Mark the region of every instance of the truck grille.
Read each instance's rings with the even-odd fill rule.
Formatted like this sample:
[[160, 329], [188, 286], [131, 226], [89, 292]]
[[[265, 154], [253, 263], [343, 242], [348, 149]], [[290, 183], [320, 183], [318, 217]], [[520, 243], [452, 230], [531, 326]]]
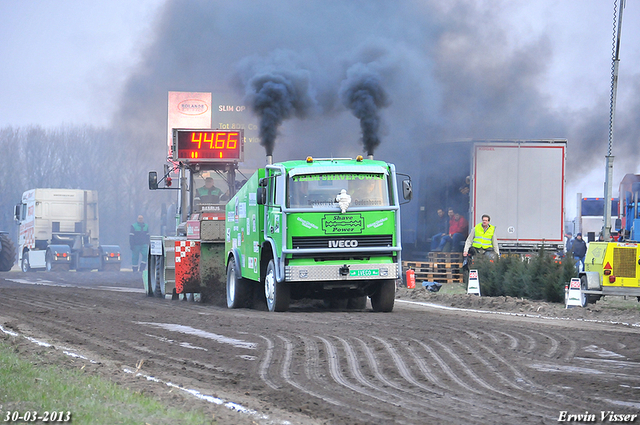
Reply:
[[[392, 235], [366, 235], [349, 236], [329, 237], [324, 236], [316, 237], [292, 237], [292, 249], [315, 249], [334, 248], [338, 249], [341, 247], [351, 248], [360, 247], [389, 247], [393, 246], [393, 239]], [[354, 240], [357, 244], [355, 247], [353, 244]]]

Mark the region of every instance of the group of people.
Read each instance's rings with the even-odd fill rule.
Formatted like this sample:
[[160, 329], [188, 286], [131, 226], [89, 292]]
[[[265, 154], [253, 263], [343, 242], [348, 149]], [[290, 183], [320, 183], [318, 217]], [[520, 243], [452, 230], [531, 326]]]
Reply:
[[[475, 226], [471, 232], [468, 231], [468, 221], [459, 213], [455, 212], [453, 208], [449, 208], [446, 216], [443, 209], [437, 209], [438, 219], [438, 228], [439, 232], [432, 237], [431, 246], [431, 251], [439, 252], [444, 250], [449, 243], [451, 252], [463, 252], [463, 256], [474, 255], [479, 254], [484, 255], [486, 254], [499, 256], [499, 248], [496, 239], [495, 230], [495, 226], [490, 224], [490, 216], [486, 214], [482, 216], [482, 221]], [[461, 241], [465, 241], [463, 246]]]
[[[467, 236], [468, 223], [465, 218], [450, 207], [446, 216], [443, 209], [438, 209], [438, 232], [431, 239], [431, 251], [436, 252], [443, 251], [450, 242], [450, 251], [455, 252], [462, 251], [464, 256], [480, 254], [494, 256], [500, 255], [494, 226], [490, 224], [490, 216], [486, 214], [482, 216], [482, 222], [478, 223]], [[571, 232], [567, 232], [565, 246], [567, 256], [572, 256], [576, 261], [576, 270], [584, 270], [587, 245], [579, 232], [574, 238]], [[465, 240], [463, 248], [460, 242]]]
[[432, 237], [431, 246], [431, 251], [442, 251], [446, 249], [447, 244], [451, 244], [449, 250], [453, 252], [459, 252], [463, 251], [461, 242], [466, 239], [468, 232], [468, 223], [466, 219], [452, 208], [449, 208], [446, 216], [443, 209], [437, 209], [438, 219], [438, 233]]

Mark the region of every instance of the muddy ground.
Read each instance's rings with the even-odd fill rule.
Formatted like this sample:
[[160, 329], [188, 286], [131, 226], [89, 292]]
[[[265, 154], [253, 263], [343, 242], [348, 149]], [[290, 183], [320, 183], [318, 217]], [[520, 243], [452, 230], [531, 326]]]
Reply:
[[[146, 297], [138, 274], [122, 273], [0, 273], [0, 337], [21, 353], [37, 353], [41, 363], [54, 363], [99, 374], [129, 388], [151, 395], [177, 407], [202, 409], [222, 424], [344, 424], [433, 423], [468, 424], [557, 423], [562, 414], [594, 413], [600, 423], [601, 412], [640, 414], [640, 313], [627, 305], [621, 311], [619, 301], [607, 300], [585, 309], [517, 299], [431, 293], [423, 289], [399, 289], [393, 313], [372, 313], [369, 303], [364, 311], [332, 311], [315, 302], [294, 303], [289, 312], [276, 314], [254, 309], [229, 310], [215, 305]], [[48, 348], [34, 343], [33, 339], [51, 344]]]
[[447, 294], [440, 292], [431, 292], [423, 288], [416, 287], [416, 289], [399, 288], [395, 298], [400, 299], [431, 303], [452, 307], [466, 309], [473, 309], [526, 315], [531, 316], [554, 317], [566, 319], [589, 321], [601, 321], [640, 325], [640, 304], [635, 297], [604, 297], [594, 304], [588, 304], [587, 308], [567, 307], [561, 303], [553, 303], [510, 297], [481, 297], [464, 294]]

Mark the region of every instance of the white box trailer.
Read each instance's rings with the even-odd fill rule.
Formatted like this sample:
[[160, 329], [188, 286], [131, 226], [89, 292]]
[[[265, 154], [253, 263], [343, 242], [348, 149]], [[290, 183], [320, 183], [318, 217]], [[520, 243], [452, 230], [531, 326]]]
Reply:
[[99, 245], [98, 191], [74, 189], [32, 189], [23, 193], [21, 203], [15, 206], [15, 219], [19, 223], [18, 260], [23, 272], [39, 269], [68, 271], [69, 269], [84, 270], [98, 269], [116, 271], [120, 271], [120, 247], [115, 245]]
[[538, 249], [543, 245], [546, 249], [561, 251], [564, 246], [564, 207], [566, 140], [562, 139], [519, 141], [492, 141], [474, 142], [473, 150], [470, 199], [471, 219], [470, 228], [481, 221], [483, 213], [491, 216], [491, 223], [496, 225], [496, 237], [501, 250], [523, 252]]

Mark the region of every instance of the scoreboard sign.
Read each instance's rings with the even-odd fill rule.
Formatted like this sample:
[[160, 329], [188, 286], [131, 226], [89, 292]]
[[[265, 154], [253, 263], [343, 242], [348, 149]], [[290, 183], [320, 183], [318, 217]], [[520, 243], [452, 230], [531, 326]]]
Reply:
[[191, 163], [204, 162], [216, 163], [217, 162], [242, 162], [244, 158], [244, 132], [242, 129], [236, 130], [213, 130], [191, 129], [173, 129], [173, 160]]

